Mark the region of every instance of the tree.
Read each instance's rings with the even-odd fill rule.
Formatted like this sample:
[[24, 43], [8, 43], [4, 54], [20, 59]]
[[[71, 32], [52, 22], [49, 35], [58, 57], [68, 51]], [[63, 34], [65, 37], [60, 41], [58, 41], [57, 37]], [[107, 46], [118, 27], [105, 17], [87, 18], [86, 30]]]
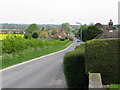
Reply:
[[41, 31], [39, 37], [50, 38], [50, 37], [46, 31]]
[[36, 30], [39, 30], [38, 26], [36, 24], [32, 24], [26, 29], [26, 33], [31, 33]]
[[57, 34], [57, 32], [58, 28], [53, 28], [52, 32], [50, 33], [53, 35]]
[[85, 41], [93, 39], [98, 35], [102, 33], [103, 31], [97, 27], [93, 25], [92, 26], [88, 26], [88, 28], [82, 30], [82, 35], [83, 41]]
[[32, 38], [38, 39], [36, 38], [38, 38], [38, 34], [39, 33], [35, 32], [32, 34]]
[[61, 26], [61, 28], [67, 31], [70, 31], [70, 24], [68, 23], [63, 23]]
[[25, 33], [24, 36], [25, 39], [31, 38], [31, 34], [29, 33]]

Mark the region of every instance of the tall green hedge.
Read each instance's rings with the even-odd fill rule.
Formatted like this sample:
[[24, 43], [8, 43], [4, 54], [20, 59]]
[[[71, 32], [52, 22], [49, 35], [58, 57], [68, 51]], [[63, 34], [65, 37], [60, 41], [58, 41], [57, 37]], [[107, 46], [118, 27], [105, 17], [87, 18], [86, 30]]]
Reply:
[[86, 42], [85, 56], [86, 70], [88, 72], [97, 73], [95, 72], [101, 73], [102, 77], [102, 80], [104, 84], [108, 84], [115, 83], [113, 84], [117, 83], [120, 83], [120, 70], [118, 70], [118, 69], [120, 65], [119, 63], [120, 61], [119, 57], [118, 59], [120, 48], [119, 49], [120, 43], [120, 39], [96, 39], [98, 40], [93, 40]]
[[87, 90], [87, 76], [85, 72], [85, 66], [84, 57], [85, 49], [80, 47], [77, 48], [77, 49], [73, 51], [66, 54], [64, 58], [64, 65], [63, 63], [64, 67], [64, 72], [68, 88], [86, 88]]

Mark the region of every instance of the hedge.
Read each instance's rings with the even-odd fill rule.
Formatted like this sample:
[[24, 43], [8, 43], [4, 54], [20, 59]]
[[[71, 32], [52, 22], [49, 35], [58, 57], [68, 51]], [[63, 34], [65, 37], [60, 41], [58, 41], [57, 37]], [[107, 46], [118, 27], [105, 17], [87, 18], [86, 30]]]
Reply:
[[85, 56], [85, 60], [86, 70], [88, 72], [95, 73], [99, 72], [97, 73], [101, 73], [102, 77], [103, 84], [109, 84], [114, 83], [114, 84], [118, 83], [116, 84], [120, 83], [120, 70], [118, 70], [119, 63], [120, 59], [118, 57], [118, 51], [120, 50], [119, 45], [120, 47], [120, 39], [96, 39], [86, 42]]
[[11, 54], [20, 52], [30, 47], [33, 48], [44, 48], [56, 46], [62, 45], [70, 41], [68, 40], [64, 40], [66, 41], [62, 42], [59, 40], [49, 41], [45, 40], [47, 41], [43, 40], [31, 39], [26, 39], [18, 37], [10, 37], [2, 41], [2, 52], [5, 53]]
[[88, 85], [87, 82], [87, 74], [85, 72], [85, 66], [84, 57], [85, 49], [80, 47], [78, 50], [78, 48], [75, 50], [71, 52], [67, 53], [66, 54], [64, 58], [63, 66], [64, 68], [64, 72], [68, 88], [86, 88], [86, 90]]
[[2, 60], [1, 58], [0, 61], [0, 66], [1, 64], [1, 60], [2, 62], [2, 67], [0, 67], [0, 69], [3, 68], [5, 68], [12, 65], [20, 63], [26, 61], [30, 60], [34, 58], [49, 54], [60, 50], [64, 49], [69, 46], [72, 42], [68, 40], [63, 41], [57, 40], [50, 41], [44, 40], [31, 39], [17, 38], [8, 38], [0, 42], [0, 45], [2, 42], [2, 47], [0, 51], [2, 51], [2, 53], [1, 52], [0, 54], [2, 54]]

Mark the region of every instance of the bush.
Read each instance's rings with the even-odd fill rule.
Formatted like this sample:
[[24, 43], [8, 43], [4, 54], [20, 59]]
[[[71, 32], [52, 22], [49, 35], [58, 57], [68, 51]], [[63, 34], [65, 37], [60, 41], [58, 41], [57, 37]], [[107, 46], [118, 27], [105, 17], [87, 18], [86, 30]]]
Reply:
[[25, 33], [24, 36], [25, 39], [31, 38], [32, 34], [31, 36], [31, 33]]
[[83, 43], [78, 46], [76, 46], [75, 50], [79, 49], [83, 49], [84, 48], [85, 50], [85, 43]]
[[65, 39], [64, 38], [60, 38], [60, 41], [64, 41]]
[[102, 77], [102, 80], [104, 84], [119, 83], [120, 83], [120, 70], [118, 70], [119, 62], [120, 59], [118, 59], [118, 52], [120, 49], [120, 48], [117, 47], [120, 46], [120, 39], [96, 39], [98, 40], [93, 40], [86, 42], [85, 57], [86, 66], [86, 70], [87, 72], [98, 73], [96, 72], [101, 73]]
[[69, 40], [65, 40], [64, 42], [58, 41], [60, 40], [48, 41], [33, 39], [34, 38], [30, 39], [26, 39], [22, 38], [15, 37], [17, 38], [8, 38], [2, 41], [2, 52], [4, 53], [8, 53], [8, 54], [21, 52], [21, 51], [30, 47], [35, 48], [42, 48], [46, 47], [57, 46], [62, 45], [69, 42]]
[[38, 38], [38, 34], [39, 33], [35, 32], [32, 34], [32, 38], [38, 39], [36, 38]]
[[87, 80], [86, 76], [87, 78], [85, 71], [84, 55], [85, 51], [84, 53], [84, 48], [79, 48], [81, 49], [77, 49], [71, 52], [67, 53], [66, 54], [64, 58], [64, 65], [63, 63], [64, 67], [64, 72], [68, 88], [87, 88], [88, 84], [87, 86]]

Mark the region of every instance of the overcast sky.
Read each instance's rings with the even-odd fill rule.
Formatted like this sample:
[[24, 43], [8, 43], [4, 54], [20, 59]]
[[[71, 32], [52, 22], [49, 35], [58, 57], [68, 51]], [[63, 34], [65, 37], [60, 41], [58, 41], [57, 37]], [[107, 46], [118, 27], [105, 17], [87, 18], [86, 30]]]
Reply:
[[65, 22], [69, 22], [71, 24], [75, 24], [75, 22], [80, 22], [83, 24], [95, 23], [99, 22], [103, 24], [107, 24], [110, 19], [112, 19], [114, 23], [114, 24], [118, 23], [118, 1], [120, 0], [0, 0], [0, 17], [3, 17], [1, 18], [0, 19], [0, 23], [24, 23], [29, 24], [33, 23], [42, 24], [60, 24]]

